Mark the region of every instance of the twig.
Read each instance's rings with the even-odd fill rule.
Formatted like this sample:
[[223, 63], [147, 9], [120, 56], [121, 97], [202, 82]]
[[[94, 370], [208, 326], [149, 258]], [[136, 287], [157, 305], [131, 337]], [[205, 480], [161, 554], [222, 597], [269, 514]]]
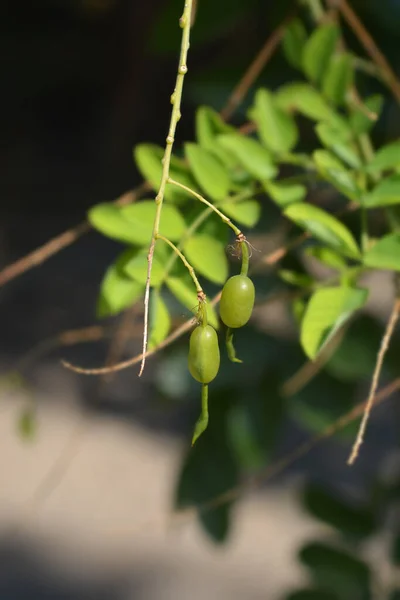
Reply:
[[273, 55], [282, 39], [288, 24], [295, 16], [296, 10], [292, 10], [285, 18], [281, 24], [274, 30], [252, 62], [235, 88], [229, 98], [226, 104], [220, 113], [221, 117], [226, 121], [230, 119], [232, 115], [237, 109], [242, 102], [248, 91], [260, 74], [267, 63]]
[[[91, 224], [86, 220], [76, 226], [64, 232], [15, 262], [0, 271], [0, 287], [29, 270], [41, 264], [52, 256], [73, 243], [78, 239], [91, 230]], [[148, 183], [142, 183], [136, 190], [126, 193], [116, 200], [115, 204], [121, 206], [131, 203], [146, 191], [150, 189]]]
[[142, 358], [139, 376], [141, 376], [143, 372], [145, 364], [148, 341], [148, 331], [149, 309], [150, 285], [154, 252], [160, 225], [161, 215], [165, 190], [168, 181], [171, 158], [177, 124], [181, 116], [180, 110], [184, 78], [187, 71], [187, 57], [189, 46], [192, 9], [193, 0], [185, 0], [183, 16], [180, 19], [180, 25], [183, 30], [178, 70], [174, 92], [171, 97], [171, 101], [173, 106], [171, 116], [168, 134], [166, 140], [166, 146], [162, 162], [163, 166], [160, 186], [155, 200], [156, 204], [156, 211], [153, 228], [151, 241], [148, 254], [148, 264], [144, 302], [144, 325]]
[[346, 0], [339, 0], [338, 4], [338, 8], [344, 18], [353, 31], [368, 54], [381, 70], [382, 74], [398, 103], [400, 103], [400, 82], [391, 66], [384, 55], [378, 47], [375, 41]]
[[389, 318], [385, 332], [381, 342], [373, 375], [370, 389], [363, 416], [355, 442], [348, 460], [348, 464], [351, 465], [355, 462], [358, 456], [360, 448], [364, 440], [367, 425], [376, 395], [380, 375], [387, 350], [396, 325], [400, 315], [400, 299], [396, 298], [391, 314]]

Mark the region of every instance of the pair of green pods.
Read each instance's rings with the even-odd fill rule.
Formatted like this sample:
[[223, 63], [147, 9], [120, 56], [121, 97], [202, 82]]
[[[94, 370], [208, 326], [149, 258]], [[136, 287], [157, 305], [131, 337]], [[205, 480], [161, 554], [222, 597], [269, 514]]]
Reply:
[[[189, 371], [194, 378], [201, 383], [208, 384], [216, 377], [220, 364], [220, 354], [217, 334], [213, 326], [200, 324], [191, 333], [188, 361]], [[228, 328], [239, 328], [246, 324], [250, 318], [253, 309], [255, 296], [254, 283], [245, 275], [236, 275], [227, 280], [222, 291], [220, 303], [220, 313], [221, 319]]]

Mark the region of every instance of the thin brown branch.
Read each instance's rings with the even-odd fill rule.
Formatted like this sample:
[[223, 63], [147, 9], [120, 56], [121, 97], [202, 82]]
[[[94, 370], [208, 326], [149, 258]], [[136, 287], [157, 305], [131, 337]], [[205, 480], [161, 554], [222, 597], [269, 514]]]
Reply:
[[385, 56], [381, 51], [373, 38], [367, 30], [357, 15], [346, 0], [339, 0], [338, 4], [338, 8], [343, 17], [359, 40], [367, 53], [380, 69], [385, 80], [397, 101], [400, 105], [400, 82]]
[[[33, 268], [40, 265], [52, 256], [73, 243], [91, 230], [91, 224], [86, 220], [76, 226], [64, 232], [15, 262], [0, 271], [0, 287]], [[121, 206], [131, 203], [146, 191], [151, 189], [147, 183], [143, 183], [136, 190], [125, 193], [115, 201], [115, 204]]]
[[359, 451], [364, 439], [365, 434], [371, 411], [376, 397], [376, 391], [379, 383], [379, 379], [383, 365], [384, 359], [392, 336], [400, 315], [400, 300], [398, 297], [394, 303], [383, 338], [382, 339], [372, 379], [369, 395], [367, 400], [363, 417], [358, 433], [349, 458], [347, 463], [350, 465], [354, 464], [359, 454]]
[[234, 89], [227, 102], [220, 114], [224, 120], [229, 120], [240, 105], [251, 87], [275, 52], [283, 37], [286, 28], [288, 24], [294, 17], [296, 10], [292, 10], [285, 18], [281, 24], [274, 30], [252, 62], [246, 70], [242, 78]]

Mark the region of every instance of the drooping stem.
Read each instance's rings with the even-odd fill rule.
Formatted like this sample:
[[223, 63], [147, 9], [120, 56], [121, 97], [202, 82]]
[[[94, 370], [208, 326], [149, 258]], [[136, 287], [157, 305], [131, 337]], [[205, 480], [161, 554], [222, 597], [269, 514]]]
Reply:
[[232, 329], [228, 328], [226, 334], [226, 346], [228, 357], [232, 362], [238, 363], [242, 363], [243, 361], [237, 358], [235, 348], [233, 342], [233, 333]]
[[205, 295], [193, 268], [187, 260], [186, 258], [176, 245], [172, 243], [169, 239], [158, 233], [155, 240], [162, 240], [171, 247], [176, 254], [181, 260], [187, 269], [195, 285], [197, 293], [199, 297], [205, 296]]
[[162, 165], [163, 163], [162, 175], [159, 190], [155, 199], [156, 205], [156, 212], [153, 227], [152, 237], [148, 254], [148, 264], [144, 304], [144, 325], [142, 361], [139, 376], [143, 373], [147, 348], [148, 338], [149, 302], [151, 273], [155, 246], [158, 235], [165, 189], [168, 180], [172, 150], [177, 124], [181, 116], [180, 110], [184, 78], [187, 71], [187, 55], [189, 47], [192, 10], [193, 0], [185, 0], [184, 10], [179, 22], [183, 30], [178, 70], [174, 92], [171, 97], [172, 109], [169, 129], [166, 141], [166, 145]]
[[195, 425], [194, 431], [191, 444], [194, 445], [197, 440], [206, 429], [208, 425], [209, 418], [208, 407], [208, 384], [202, 384], [201, 407], [201, 414]]
[[228, 225], [234, 232], [236, 236], [240, 236], [241, 232], [239, 228], [236, 227], [228, 217], [215, 206], [198, 193], [193, 190], [187, 186], [179, 182], [169, 178], [167, 182], [184, 190], [212, 209], [216, 214], [218, 214], [222, 221]]

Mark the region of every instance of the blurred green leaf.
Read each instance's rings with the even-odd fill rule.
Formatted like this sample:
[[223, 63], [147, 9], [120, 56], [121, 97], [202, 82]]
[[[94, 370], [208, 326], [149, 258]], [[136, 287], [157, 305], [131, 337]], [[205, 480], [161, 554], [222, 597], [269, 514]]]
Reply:
[[343, 135], [343, 130], [339, 130], [326, 123], [319, 123], [315, 128], [318, 136], [321, 141], [327, 148], [332, 150], [339, 158], [351, 167], [355, 169], [360, 169], [363, 164], [355, 147], [347, 137], [348, 136]]
[[218, 207], [222, 212], [235, 221], [250, 228], [255, 226], [259, 221], [261, 214], [261, 207], [259, 202], [255, 200], [243, 200], [245, 201], [219, 204]]
[[361, 191], [354, 176], [345, 167], [342, 162], [337, 159], [332, 153], [327, 150], [316, 150], [313, 154], [313, 159], [320, 174], [338, 190], [343, 194], [352, 200], [358, 200], [361, 195]]
[[347, 266], [346, 260], [339, 254], [330, 248], [322, 246], [313, 246], [306, 248], [305, 253], [306, 255], [316, 259], [323, 264], [328, 267], [339, 271], [345, 269]]
[[305, 74], [312, 82], [320, 83], [326, 73], [331, 61], [340, 33], [338, 27], [332, 24], [318, 26], [311, 35], [305, 45], [302, 56], [302, 63]]
[[314, 484], [309, 484], [305, 489], [303, 497], [303, 504], [307, 511], [314, 517], [324, 522], [334, 528], [340, 531], [346, 536], [358, 539], [364, 539], [372, 535], [376, 530], [376, 524], [375, 519], [372, 513], [367, 507], [362, 505], [356, 506], [351, 505], [345, 501], [336, 497], [332, 494], [318, 486]]
[[[350, 121], [351, 126], [354, 132], [359, 135], [364, 133], [368, 133], [376, 123], [376, 120], [370, 118], [361, 107], [354, 106]], [[365, 107], [379, 118], [383, 107], [384, 99], [382, 95], [373, 95], [363, 101]]]
[[270, 152], [256, 140], [239, 134], [235, 134], [218, 135], [217, 142], [224, 148], [232, 153], [246, 170], [249, 173], [259, 180], [274, 178], [277, 174], [278, 170], [272, 161], [272, 156]]
[[285, 56], [289, 64], [296, 68], [300, 69], [302, 65], [302, 61], [301, 59], [305, 43], [307, 39], [307, 33], [302, 21], [296, 17], [286, 27], [282, 42]]
[[162, 342], [169, 334], [171, 324], [171, 320], [168, 309], [163, 299], [160, 294], [159, 290], [153, 290], [151, 295], [150, 308], [150, 324], [149, 349], [153, 348]]
[[[134, 159], [137, 166], [144, 179], [150, 184], [155, 192], [158, 192], [162, 175], [162, 161], [164, 154], [164, 149], [159, 146], [152, 144], [138, 144], [134, 150]], [[190, 188], [195, 189], [196, 185], [188, 167], [183, 161], [172, 155], [171, 159], [169, 176]], [[188, 193], [181, 189], [171, 185], [167, 185], [164, 194], [166, 199], [178, 203], [185, 201], [191, 196]]]
[[333, 104], [341, 106], [345, 103], [347, 93], [353, 82], [354, 74], [353, 64], [351, 55], [343, 52], [344, 53], [337, 53], [332, 56], [327, 66], [327, 71], [323, 74], [322, 85], [323, 93]]
[[320, 542], [311, 542], [302, 547], [299, 553], [299, 559], [311, 572], [314, 582], [323, 589], [329, 591], [333, 589], [338, 597], [343, 600], [369, 600], [370, 596], [370, 570], [367, 564], [343, 550]]
[[377, 241], [364, 255], [364, 264], [369, 267], [378, 269], [382, 269], [400, 271], [400, 233], [395, 233], [393, 234], [388, 234]]
[[[192, 449], [188, 453], [181, 470], [176, 493], [176, 507], [181, 508], [200, 505], [211, 501], [237, 484], [238, 472], [236, 462], [227, 438], [227, 420], [231, 404], [232, 390], [221, 391], [218, 397], [214, 394], [210, 403], [210, 418], [208, 428]], [[213, 540], [220, 543], [225, 541], [229, 530], [231, 503], [225, 503], [216, 508], [200, 511], [199, 517], [204, 528]]]
[[[140, 284], [144, 287], [146, 285], [148, 265], [148, 253], [147, 249], [143, 249], [132, 255], [131, 258], [127, 259], [123, 267], [124, 274]], [[153, 258], [151, 278], [151, 286], [158, 286], [164, 277], [165, 265], [160, 254], [156, 249], [163, 243], [159, 241], [156, 246], [155, 252]]]
[[278, 276], [285, 282], [291, 285], [298, 287], [310, 287], [314, 282], [314, 278], [309, 275], [304, 273], [300, 273], [290, 270], [284, 269], [278, 270]]
[[250, 112], [250, 118], [256, 123], [259, 136], [264, 145], [273, 152], [280, 154], [290, 151], [296, 144], [298, 137], [298, 131], [294, 119], [280, 108], [276, 102], [273, 95], [267, 89], [260, 89], [256, 92], [254, 106]]
[[308, 118], [317, 121], [330, 121], [335, 118], [335, 114], [321, 93], [308, 83], [302, 82], [291, 82], [280, 87], [275, 95], [276, 102], [280, 108], [285, 111], [296, 111]]
[[395, 169], [400, 167], [400, 140], [396, 141], [381, 147], [375, 154], [374, 156], [367, 166], [367, 170], [371, 172], [383, 171], [391, 169]]
[[318, 289], [312, 296], [309, 302], [302, 322], [301, 331], [301, 343], [304, 350], [308, 357], [313, 360], [327, 343], [344, 323], [353, 315], [353, 313], [363, 307], [368, 297], [368, 290], [359, 288], [340, 287]]
[[223, 284], [227, 279], [229, 267], [224, 245], [219, 240], [204, 234], [196, 234], [188, 239], [185, 243], [183, 249], [187, 258], [196, 271], [211, 281], [218, 284]]
[[262, 450], [256, 440], [254, 434], [248, 412], [245, 406], [241, 405], [234, 407], [229, 415], [228, 424], [228, 438], [234, 454], [239, 465], [243, 468], [249, 470], [255, 470], [261, 468], [264, 463], [264, 456]]
[[[197, 313], [198, 303], [197, 292], [191, 279], [188, 280], [182, 277], [177, 277], [169, 276], [166, 282], [169, 289], [179, 302], [189, 310], [195, 314]], [[219, 327], [219, 321], [216, 313], [214, 307], [207, 303], [207, 314], [209, 323], [216, 329]]]
[[37, 423], [36, 412], [32, 405], [24, 408], [19, 416], [17, 424], [20, 437], [25, 441], [29, 442], [33, 440], [36, 436], [37, 432]]
[[122, 253], [112, 265], [108, 268], [102, 281], [98, 300], [96, 313], [99, 318], [116, 315], [126, 308], [133, 305], [135, 301], [139, 299], [144, 291], [144, 285], [133, 280], [125, 274], [124, 268], [127, 261], [137, 254], [137, 249], [128, 249]]
[[263, 186], [265, 190], [278, 206], [282, 208], [297, 202], [300, 202], [305, 199], [307, 193], [307, 189], [304, 185], [283, 181], [276, 182], [264, 181]]
[[286, 208], [284, 212], [285, 216], [307, 231], [318, 239], [324, 242], [342, 254], [354, 258], [359, 258], [360, 252], [356, 242], [351, 233], [340, 221], [322, 209], [310, 204], [304, 203], [295, 203]]
[[396, 174], [387, 177], [379, 182], [370, 193], [364, 196], [363, 201], [365, 208], [376, 208], [398, 204], [400, 203], [400, 175]]
[[210, 151], [206, 150], [200, 146], [192, 143], [187, 143], [185, 146], [185, 153], [190, 165], [193, 174], [196, 180], [207, 196], [216, 201], [225, 199], [228, 193], [230, 186], [230, 182], [228, 173], [225, 167], [217, 157], [213, 155]]
[[196, 112], [196, 138], [199, 145], [203, 148], [210, 151], [218, 157], [224, 165], [233, 169], [237, 159], [228, 152], [216, 142], [219, 135], [235, 133], [235, 128], [225, 123], [217, 112], [212, 108], [205, 106], [200, 106]]

